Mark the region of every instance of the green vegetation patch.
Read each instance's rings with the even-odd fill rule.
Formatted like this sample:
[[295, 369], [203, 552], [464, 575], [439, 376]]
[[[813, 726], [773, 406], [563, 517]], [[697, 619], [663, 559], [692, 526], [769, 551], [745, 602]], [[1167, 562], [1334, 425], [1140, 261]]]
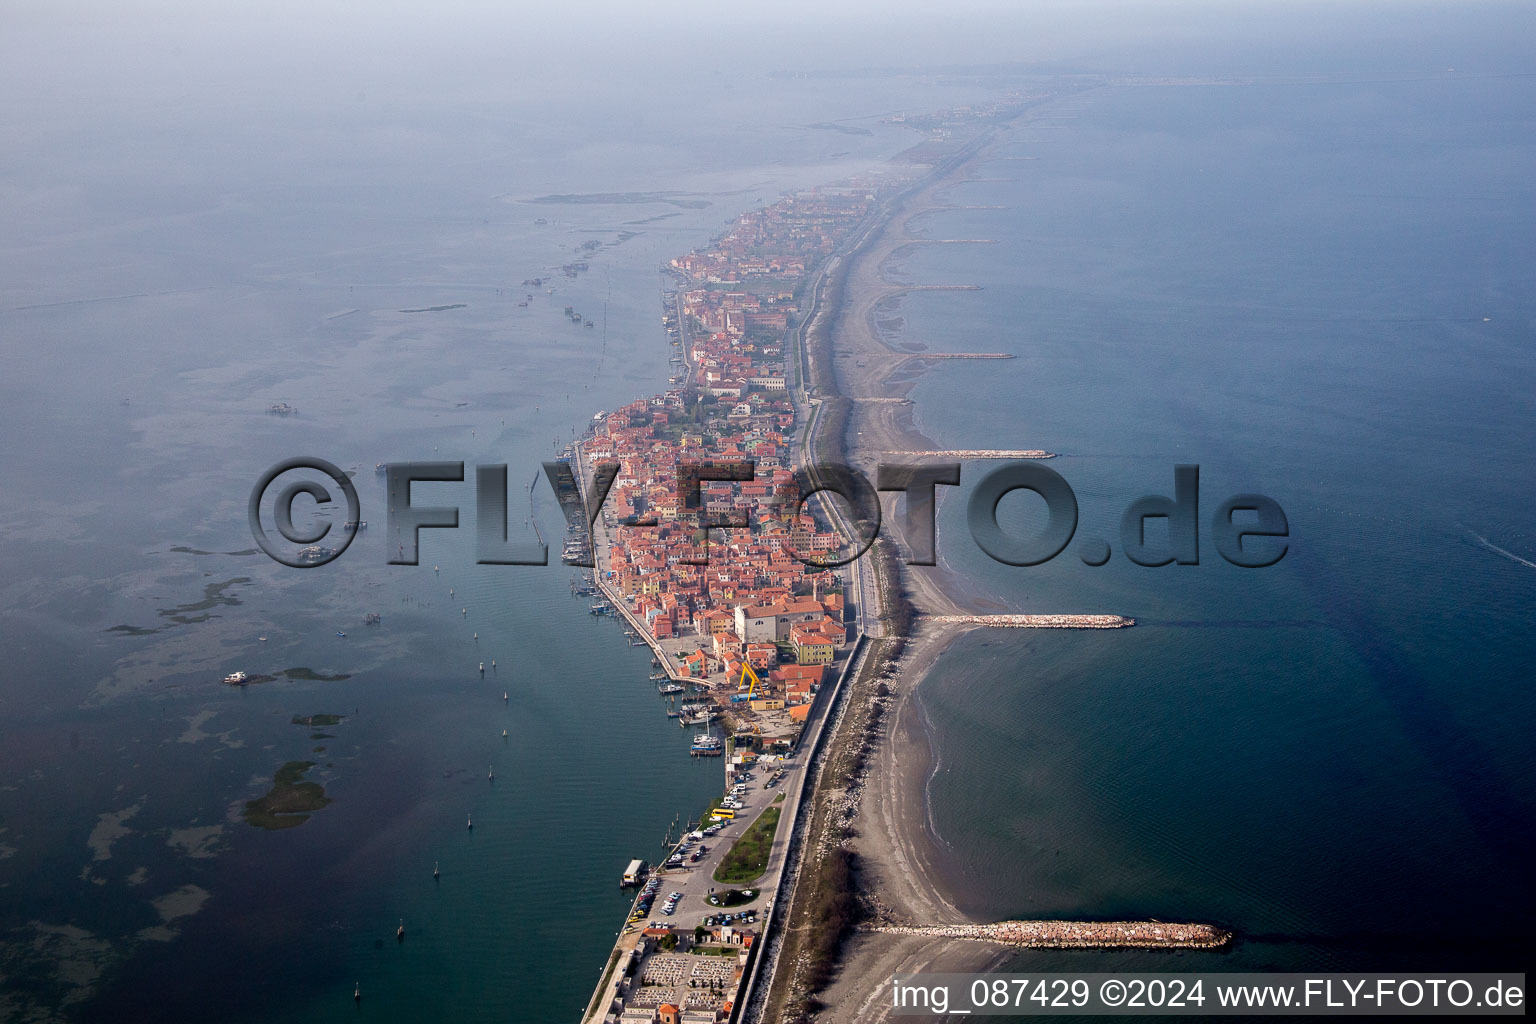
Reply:
[[862, 918], [862, 912], [855, 897], [855, 857], [848, 849], [839, 846], [822, 859], [811, 884], [812, 900], [806, 945], [808, 962], [805, 979], [808, 990], [813, 993], [821, 991], [830, 983], [841, 954], [843, 943]]
[[725, 884], [739, 884], [753, 881], [762, 875], [766, 869], [774, 835], [781, 811], [778, 806], [770, 806], [753, 823], [726, 854], [714, 873], [715, 881]]
[[753, 902], [762, 894], [760, 889], [730, 889], [712, 893], [707, 898], [707, 902], [713, 906], [729, 908]]
[[262, 797], [246, 803], [243, 817], [248, 824], [271, 831], [295, 827], [308, 820], [310, 813], [322, 809], [331, 802], [320, 784], [304, 780], [304, 776], [316, 763], [311, 761], [289, 761], [276, 772], [272, 788]]

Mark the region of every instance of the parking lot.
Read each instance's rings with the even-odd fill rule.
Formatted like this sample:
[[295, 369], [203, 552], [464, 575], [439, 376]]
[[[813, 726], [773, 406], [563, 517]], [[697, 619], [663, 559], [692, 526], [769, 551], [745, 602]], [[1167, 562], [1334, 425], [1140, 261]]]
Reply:
[[[784, 790], [799, 767], [795, 762], [762, 758], [755, 764], [738, 768], [727, 796], [737, 806], [729, 808], [735, 817], [712, 823], [706, 818], [699, 829], [685, 835], [666, 862], [657, 865], [642, 888], [626, 928], [637, 929], [653, 925], [673, 927], [680, 932], [690, 932], [698, 925], [728, 924], [752, 929], [763, 908], [763, 897], [753, 881], [734, 886], [715, 882], [714, 872], [735, 841]], [[758, 895], [731, 907], [710, 906], [709, 895], [733, 889], [752, 889]], [[784, 837], [776, 832], [769, 864], [770, 873], [782, 858]]]

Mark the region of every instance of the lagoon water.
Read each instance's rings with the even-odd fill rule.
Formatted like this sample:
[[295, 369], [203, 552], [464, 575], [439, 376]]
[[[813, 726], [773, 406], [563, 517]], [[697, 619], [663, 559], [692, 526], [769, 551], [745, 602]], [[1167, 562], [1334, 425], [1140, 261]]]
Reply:
[[[0, 302], [6, 368], [0, 387], [7, 483], [0, 501], [7, 560], [0, 588], [5, 654], [0, 702], [0, 1019], [46, 1007], [83, 1019], [329, 1020], [351, 1015], [354, 983], [370, 1016], [398, 1020], [574, 1019], [596, 983], [628, 902], [616, 882], [630, 857], [653, 859], [673, 818], [694, 816], [723, 783], [719, 761], [695, 760], [648, 679], [650, 656], [571, 593], [572, 568], [475, 566], [474, 464], [508, 464], [512, 538], [531, 538], [530, 513], [559, 558], [563, 521], [538, 466], [601, 411], [662, 390], [670, 372], [657, 269], [763, 201], [867, 169], [914, 142], [913, 133], [878, 121], [892, 105], [941, 106], [986, 95], [974, 85], [864, 83], [828, 98], [820, 85], [751, 76], [749, 112], [713, 64], [688, 77], [629, 83], [595, 101], [590, 81], [523, 95], [516, 74], [401, 100], [383, 75], [248, 120], [257, 100], [157, 103], [126, 94], [33, 126], [35, 151], [17, 154], [8, 201], [26, 235], [8, 237]], [[336, 563], [305, 572], [252, 553], [246, 497], [267, 466], [297, 455], [321, 456], [354, 473], [368, 529]], [[470, 482], [416, 487], [415, 501], [461, 506], [461, 530], [423, 532], [421, 566], [390, 566], [381, 461], [464, 460]], [[266, 833], [239, 815], [288, 761], [307, 761], [332, 802], [297, 827]], [[289, 668], [340, 679], [283, 678], [242, 689], [220, 685], [227, 672], [276, 675]], [[542, 195], [629, 194], [613, 202], [529, 202]], [[229, 74], [241, 84], [285, 85], [260, 66]], [[699, 93], [687, 119], [674, 118], [677, 88]], [[312, 714], [344, 715], [334, 728], [294, 724]], [[856, 133], [806, 125], [857, 117]], [[567, 304], [594, 321], [590, 330], [565, 319]], [[558, 268], [580, 259], [590, 267], [573, 279]]]
[[[574, 73], [562, 90], [520, 91], [520, 78], [409, 93], [385, 75], [292, 82], [252, 64], [194, 96], [157, 77], [77, 103], [65, 89], [9, 88], [8, 233], [0, 295], [4, 668], [0, 672], [0, 1014], [51, 1006], [79, 1019], [332, 1020], [357, 1011], [391, 1020], [575, 1018], [623, 915], [616, 874], [718, 789], [719, 765], [693, 762], [647, 681], [648, 657], [568, 593], [569, 569], [474, 566], [472, 485], [431, 485], [420, 496], [462, 506], [460, 531], [425, 533], [420, 567], [388, 567], [379, 461], [437, 458], [510, 464], [512, 533], [534, 514], [548, 539], [561, 521], [536, 466], [599, 411], [661, 389], [669, 372], [655, 269], [761, 201], [866, 168], [914, 141], [877, 115], [975, 101], [997, 83], [969, 78], [778, 79], [707, 66], [602, 92]], [[1080, 535], [1109, 538], [1117, 557], [1093, 570], [1072, 555], [1027, 571], [994, 565], [964, 541], [962, 500], [943, 503], [942, 555], [999, 607], [1134, 614], [1137, 628], [1111, 634], [971, 634], [919, 690], [940, 760], [930, 784], [931, 816], [960, 905], [980, 915], [1152, 916], [1220, 920], [1244, 935], [1234, 958], [1255, 966], [1487, 966], [1530, 915], [1532, 663], [1531, 395], [1532, 88], [1487, 72], [1338, 76], [1326, 83], [1109, 87], [1060, 101], [1008, 136], [952, 201], [1006, 209], [935, 212], [925, 223], [935, 237], [994, 237], [998, 245], [928, 247], [904, 263], [913, 281], [983, 284], [984, 292], [913, 294], [901, 304], [906, 338], [943, 350], [1012, 351], [1014, 362], [939, 365], [914, 390], [921, 426], [942, 445], [1050, 447], [1084, 509]], [[1118, 511], [1140, 494], [1168, 492], [1175, 462], [1201, 464], [1203, 508], [1240, 489], [1268, 493], [1288, 511], [1294, 546], [1276, 568], [1241, 572], [1204, 550], [1200, 567], [1138, 568], [1118, 554]], [[245, 497], [267, 465], [303, 453], [353, 469], [370, 529], [331, 567], [299, 572], [249, 553]], [[265, 833], [238, 814], [292, 760], [311, 760], [331, 802], [298, 828]], [[291, 669], [349, 678], [221, 687], [225, 672]], [[526, 203], [541, 194], [642, 193], [621, 204]], [[317, 712], [346, 716], [335, 728], [292, 724]], [[565, 304], [596, 320], [592, 331], [565, 322]], [[253, 99], [246, 72], [284, 95]], [[596, 240], [580, 277], [559, 273]], [[806, 128], [845, 119], [871, 134]], [[1073, 963], [1172, 963], [1087, 955]], [[549, 276], [554, 295], [518, 283]]]

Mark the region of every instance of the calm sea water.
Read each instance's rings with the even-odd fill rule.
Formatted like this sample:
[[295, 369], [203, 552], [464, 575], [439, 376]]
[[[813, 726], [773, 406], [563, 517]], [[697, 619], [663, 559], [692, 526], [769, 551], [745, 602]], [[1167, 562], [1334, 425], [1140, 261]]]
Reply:
[[[726, 77], [713, 63], [681, 76], [631, 80], [578, 67], [535, 88], [480, 52], [485, 82], [422, 77], [415, 92], [376, 70], [282, 108], [245, 90], [297, 91], [280, 67], [240, 64], [204, 93], [157, 96], [160, 80], [72, 105], [30, 79], [7, 107], [20, 125], [4, 196], [20, 233], [7, 236], [0, 299], [0, 422], [6, 441], [0, 715], [0, 1019], [45, 1008], [83, 1019], [352, 1020], [354, 983], [374, 1020], [574, 1019], [595, 986], [628, 903], [616, 880], [631, 856], [654, 858], [673, 818], [695, 815], [722, 784], [720, 763], [694, 760], [648, 679], [650, 657], [568, 591], [571, 569], [475, 566], [473, 464], [509, 463], [513, 538], [534, 514], [558, 556], [563, 523], [538, 466], [601, 411], [662, 390], [670, 372], [657, 268], [717, 233], [744, 209], [868, 168], [917, 140], [877, 117], [897, 105], [928, 109], [988, 95], [976, 84], [862, 82], [827, 96], [824, 83]], [[354, 472], [369, 530], [332, 566], [299, 572], [254, 554], [245, 511], [248, 491], [268, 465], [294, 455], [318, 455]], [[416, 502], [460, 505], [462, 530], [424, 533], [420, 567], [386, 566], [385, 498], [375, 462], [436, 458], [470, 463], [471, 483], [417, 487]], [[332, 803], [297, 828], [265, 833], [239, 819], [285, 761], [310, 760]], [[273, 674], [295, 667], [343, 680], [282, 679], [239, 691], [219, 684], [226, 672]], [[550, 193], [662, 193], [597, 204], [529, 204]], [[294, 724], [313, 713], [346, 716], [332, 728]], [[590, 330], [566, 321], [567, 304], [595, 322]], [[572, 279], [557, 268], [581, 258], [591, 269]], [[853, 133], [806, 125], [855, 118]], [[279, 400], [298, 408], [291, 418], [266, 413]]]
[[[957, 642], [918, 693], [939, 757], [928, 788], [932, 822], [962, 907], [981, 916], [1132, 916], [1219, 921], [1240, 932], [1231, 968], [1374, 968], [1522, 963], [1535, 901], [1527, 859], [1536, 835], [1536, 763], [1532, 755], [1536, 529], [1531, 516], [1535, 304], [1527, 284], [1536, 255], [1536, 193], [1530, 185], [1536, 93], [1528, 79], [1445, 72], [1240, 87], [1154, 85], [1098, 90], [1019, 130], [949, 199], [1007, 211], [938, 211], [920, 223], [934, 237], [996, 237], [996, 246], [928, 246], [903, 265], [914, 282], [983, 284], [985, 292], [916, 292], [903, 301], [904, 337], [940, 350], [1010, 351], [1008, 364], [942, 363], [914, 389], [921, 426], [945, 447], [1043, 447], [1065, 455], [1051, 464], [1075, 489], [1082, 511], [1078, 536], [1109, 539], [1117, 553], [1106, 567], [1088, 568], [1072, 549], [1042, 568], [1010, 568], [990, 561], [965, 534], [963, 495], [942, 508], [942, 555], [992, 601], [1017, 609], [1133, 614], [1137, 627], [1112, 634], [974, 633]], [[1141, 494], [1172, 494], [1175, 463], [1201, 465], [1201, 565], [1139, 568], [1119, 553], [1119, 514]], [[1286, 509], [1293, 541], [1287, 558], [1270, 569], [1240, 570], [1221, 561], [1208, 537], [1209, 514], [1226, 495], [1267, 493]], [[1038, 528], [1042, 510], [1016, 495], [1002, 509], [1020, 533]], [[1174, 965], [1169, 957], [1084, 954], [1082, 965]]]

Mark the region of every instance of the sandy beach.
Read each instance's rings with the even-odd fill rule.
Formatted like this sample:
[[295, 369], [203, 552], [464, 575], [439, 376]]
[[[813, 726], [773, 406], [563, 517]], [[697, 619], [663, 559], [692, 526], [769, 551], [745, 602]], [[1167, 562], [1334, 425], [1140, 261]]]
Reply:
[[[856, 819], [863, 894], [876, 921], [903, 924], [971, 924], [937, 883], [940, 849], [929, 827], [925, 790], [934, 762], [917, 690], [924, 676], [967, 626], [921, 619], [899, 662], [889, 722], [873, 749]], [[839, 392], [855, 401], [847, 436], [851, 462], [871, 469], [887, 451], [932, 451], [942, 447], [917, 429], [908, 392], [924, 365], [911, 343], [895, 349], [884, 337], [878, 320], [889, 315], [890, 301], [923, 284], [892, 280], [904, 255], [927, 239], [911, 222], [946, 205], [941, 194], [971, 173], [975, 155], [952, 172], [923, 186], [900, 203], [882, 229], [849, 258], [843, 303], [831, 325]], [[827, 1007], [817, 1018], [832, 1021], [884, 1020], [890, 1011], [881, 1001], [891, 975], [916, 971], [984, 971], [1005, 959], [1004, 947], [921, 936], [860, 932], [847, 941], [841, 971], [820, 997]], [[963, 579], [942, 566], [905, 568], [904, 579], [912, 603], [926, 616], [997, 610], [967, 594]], [[900, 538], [901, 511], [895, 495], [885, 497], [885, 530]]]

